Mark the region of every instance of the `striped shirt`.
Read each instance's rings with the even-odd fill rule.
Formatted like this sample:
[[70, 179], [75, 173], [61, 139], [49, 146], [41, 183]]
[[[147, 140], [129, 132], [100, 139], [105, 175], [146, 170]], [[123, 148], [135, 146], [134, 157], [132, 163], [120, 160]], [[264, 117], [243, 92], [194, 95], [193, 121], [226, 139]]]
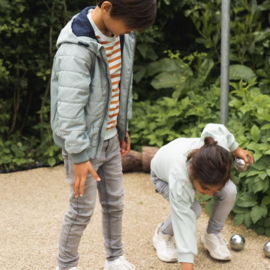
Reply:
[[111, 138], [117, 134], [117, 128], [116, 130], [117, 123], [117, 119], [119, 111], [119, 94], [120, 92], [119, 85], [121, 74], [121, 53], [120, 40], [119, 36], [115, 36], [111, 37], [105, 36], [97, 27], [94, 23], [92, 19], [91, 12], [94, 10], [90, 10], [88, 17], [92, 26], [93, 26], [96, 36], [99, 42], [105, 49], [110, 72], [112, 86], [111, 101], [109, 111], [109, 119], [107, 123], [106, 133], [105, 136], [105, 140]]

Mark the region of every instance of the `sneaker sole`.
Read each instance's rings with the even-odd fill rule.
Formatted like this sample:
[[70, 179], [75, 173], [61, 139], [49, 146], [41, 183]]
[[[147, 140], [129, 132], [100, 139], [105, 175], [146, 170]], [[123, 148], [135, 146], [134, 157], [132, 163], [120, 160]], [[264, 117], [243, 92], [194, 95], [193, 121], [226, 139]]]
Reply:
[[227, 258], [229, 257], [223, 258], [218, 257], [211, 253], [207, 246], [206, 245], [203, 240], [203, 236], [201, 236], [201, 242], [203, 245], [206, 250], [207, 248], [207, 250], [210, 254], [212, 258], [217, 259], [215, 260], [227, 261], [231, 260], [231, 257]]
[[165, 259], [161, 256], [158, 254], [157, 249], [155, 243], [154, 236], [153, 238], [153, 242], [152, 240], [153, 244], [154, 248], [155, 248], [158, 259], [164, 262], [173, 263], [178, 262], [177, 258], [173, 259], [175, 258], [173, 258], [170, 260]]

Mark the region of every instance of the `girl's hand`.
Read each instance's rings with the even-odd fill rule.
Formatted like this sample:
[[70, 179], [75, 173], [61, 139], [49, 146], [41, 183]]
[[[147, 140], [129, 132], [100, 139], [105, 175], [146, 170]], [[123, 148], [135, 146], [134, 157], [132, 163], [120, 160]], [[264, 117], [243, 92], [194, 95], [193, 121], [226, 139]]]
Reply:
[[248, 156], [250, 159], [251, 163], [253, 163], [253, 156], [247, 151], [239, 147], [234, 151], [232, 153], [235, 157], [240, 158], [244, 160], [246, 165], [249, 165], [249, 162], [247, 158]]

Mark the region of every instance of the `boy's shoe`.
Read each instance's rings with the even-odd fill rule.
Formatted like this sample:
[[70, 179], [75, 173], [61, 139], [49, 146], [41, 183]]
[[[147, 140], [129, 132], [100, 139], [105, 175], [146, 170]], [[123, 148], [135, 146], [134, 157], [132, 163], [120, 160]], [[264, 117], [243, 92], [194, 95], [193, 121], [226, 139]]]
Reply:
[[[70, 268], [68, 269], [70, 270], [77, 270], [77, 267], [72, 267]], [[56, 268], [56, 270], [60, 270], [58, 265]]]
[[127, 261], [124, 256], [120, 256], [118, 259], [111, 261], [105, 261], [105, 266], [104, 270], [134, 270], [135, 268], [135, 266]]
[[161, 224], [159, 224], [155, 231], [155, 233], [153, 237], [153, 244], [156, 250], [157, 256], [161, 261], [168, 262], [177, 262], [177, 252], [172, 240], [172, 236], [163, 234], [160, 231], [158, 234], [158, 230], [160, 229]]
[[201, 241], [204, 246], [209, 252], [212, 258], [219, 260], [231, 260], [231, 254], [227, 247], [227, 242], [225, 242], [223, 237], [221, 233], [220, 233], [217, 235], [213, 234], [209, 234], [205, 231], [203, 235], [201, 237]]

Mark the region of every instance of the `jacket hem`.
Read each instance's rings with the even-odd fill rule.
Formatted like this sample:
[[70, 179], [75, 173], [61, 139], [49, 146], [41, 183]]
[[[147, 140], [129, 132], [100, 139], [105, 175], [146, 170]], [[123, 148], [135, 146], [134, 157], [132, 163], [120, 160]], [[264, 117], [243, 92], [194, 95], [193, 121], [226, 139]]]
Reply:
[[192, 263], [193, 265], [194, 261], [194, 255], [192, 254], [178, 254], [178, 262], [183, 263], [181, 262], [188, 263]]
[[83, 150], [82, 152], [75, 154], [71, 154], [72, 160], [74, 164], [79, 164], [84, 162], [89, 161], [89, 157], [86, 150]]

